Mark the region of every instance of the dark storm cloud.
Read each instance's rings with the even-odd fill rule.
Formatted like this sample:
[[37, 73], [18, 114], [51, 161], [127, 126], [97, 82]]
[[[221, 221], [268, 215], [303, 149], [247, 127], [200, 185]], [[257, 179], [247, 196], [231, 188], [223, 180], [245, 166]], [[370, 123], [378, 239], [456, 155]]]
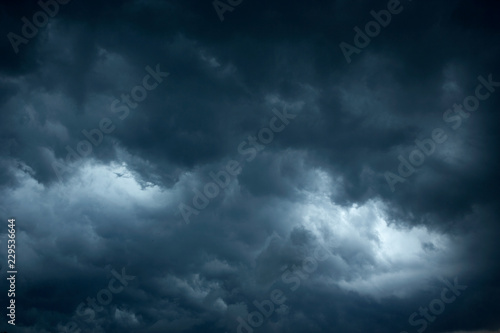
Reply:
[[[288, 301], [254, 331], [267, 332], [386, 332], [415, 331], [419, 326], [409, 324], [409, 316], [439, 296], [444, 285], [437, 277], [456, 278], [469, 288], [426, 328], [426, 332], [498, 330], [498, 225], [498, 92], [494, 93], [455, 132], [442, 120], [442, 113], [474, 92], [479, 74], [500, 82], [498, 5], [492, 1], [401, 1], [402, 11], [348, 64], [338, 44], [353, 43], [355, 25], [362, 29], [373, 18], [369, 11], [386, 9], [389, 1], [242, 2], [220, 20], [211, 1], [71, 1], [64, 5], [16, 55], [6, 35], [10, 32], [21, 34], [23, 15], [30, 20], [41, 7], [34, 2], [2, 4], [0, 80], [0, 150], [1, 218], [17, 217], [19, 266], [17, 332], [56, 332], [73, 320], [83, 332], [236, 332], [241, 319], [256, 311], [253, 302], [269, 299], [272, 289], [281, 288]], [[177, 205], [192, 202], [194, 188], [203, 189], [211, 172], [222, 171], [229, 160], [242, 160], [237, 145], [269, 124], [274, 110], [290, 109], [298, 116], [251, 162], [244, 164], [241, 171], [215, 199], [186, 225]], [[447, 128], [449, 137], [414, 175], [391, 192], [383, 173], [397, 171], [398, 155], [409, 156], [417, 139], [428, 138], [435, 127]], [[107, 265], [137, 277], [88, 323], [78, 314], [77, 307], [106, 287], [112, 277]], [[123, 94], [129, 94], [157, 64], [168, 76], [122, 119], [112, 106], [117, 99], [124, 108]], [[332, 254], [294, 290], [283, 280], [281, 267], [299, 266], [321, 244]], [[103, 118], [110, 118], [115, 128], [87, 155], [67, 164], [67, 146], [75, 150], [86, 137], [81, 131], [97, 129]], [[55, 161], [69, 168], [60, 181], [53, 167]]]

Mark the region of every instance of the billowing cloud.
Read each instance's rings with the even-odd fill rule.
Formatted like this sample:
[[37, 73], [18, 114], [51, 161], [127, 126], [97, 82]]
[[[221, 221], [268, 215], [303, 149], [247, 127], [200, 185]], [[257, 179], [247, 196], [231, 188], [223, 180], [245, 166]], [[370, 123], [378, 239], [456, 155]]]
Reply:
[[[452, 0], [429, 3], [414, 1], [341, 1], [252, 3], [244, 1], [68, 1], [42, 0], [40, 4], [3, 4], [0, 74], [0, 214], [3, 220], [16, 218], [16, 326], [9, 325], [4, 313], [0, 328], [9, 332], [334, 332], [494, 332], [499, 329], [498, 306], [500, 272], [498, 262], [498, 107], [500, 88], [498, 3], [491, 1]], [[2, 274], [7, 275], [8, 229], [0, 230]], [[347, 59], [341, 44], [357, 49]], [[2, 293], [10, 289], [5, 278], [1, 284]]]

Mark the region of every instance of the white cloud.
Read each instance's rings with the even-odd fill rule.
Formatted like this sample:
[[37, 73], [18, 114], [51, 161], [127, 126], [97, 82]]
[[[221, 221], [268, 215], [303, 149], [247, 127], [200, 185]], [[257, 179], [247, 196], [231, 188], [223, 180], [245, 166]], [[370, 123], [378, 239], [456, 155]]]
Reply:
[[330, 278], [332, 282], [344, 289], [370, 295], [377, 298], [391, 296], [405, 297], [422, 288], [423, 281], [452, 274], [452, 266], [446, 264], [446, 259], [451, 253], [452, 245], [448, 236], [439, 234], [423, 226], [410, 228], [387, 223], [385, 203], [377, 200], [371, 200], [359, 206], [344, 207], [331, 202], [330, 197], [335, 183], [325, 172], [318, 172], [318, 192], [308, 193], [309, 201], [298, 205], [297, 214], [301, 215], [306, 226], [334, 252], [335, 258], [334, 272]]

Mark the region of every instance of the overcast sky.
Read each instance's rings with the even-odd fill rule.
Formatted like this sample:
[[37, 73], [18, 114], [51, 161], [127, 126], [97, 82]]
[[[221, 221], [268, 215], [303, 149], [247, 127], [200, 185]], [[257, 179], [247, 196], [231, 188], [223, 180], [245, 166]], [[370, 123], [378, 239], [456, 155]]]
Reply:
[[[269, 332], [500, 333], [499, 199], [500, 5], [494, 0], [371, 0], [264, 1], [236, 0], [145, 0], [123, 1], [42, 0], [1, 3], [0, 81], [0, 216], [4, 226], [0, 229], [1, 309], [0, 329], [15, 333], [104, 332], [265, 333]], [[7, 221], [16, 218], [16, 326], [7, 323]]]

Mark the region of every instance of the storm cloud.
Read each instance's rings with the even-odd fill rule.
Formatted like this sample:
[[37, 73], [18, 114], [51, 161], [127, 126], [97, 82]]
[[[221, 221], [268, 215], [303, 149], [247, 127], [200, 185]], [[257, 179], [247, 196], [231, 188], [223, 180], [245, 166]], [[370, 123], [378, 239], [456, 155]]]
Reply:
[[[5, 226], [0, 232], [2, 313], [1, 330], [24, 333], [73, 332], [384, 332], [499, 333], [500, 268], [499, 263], [499, 179], [500, 27], [498, 2], [486, 0], [416, 1], [405, 0], [359, 1], [193, 1], [147, 0], [119, 1], [44, 0], [2, 3], [0, 58], [0, 214]], [[16, 218], [16, 326], [8, 324], [7, 219]]]

